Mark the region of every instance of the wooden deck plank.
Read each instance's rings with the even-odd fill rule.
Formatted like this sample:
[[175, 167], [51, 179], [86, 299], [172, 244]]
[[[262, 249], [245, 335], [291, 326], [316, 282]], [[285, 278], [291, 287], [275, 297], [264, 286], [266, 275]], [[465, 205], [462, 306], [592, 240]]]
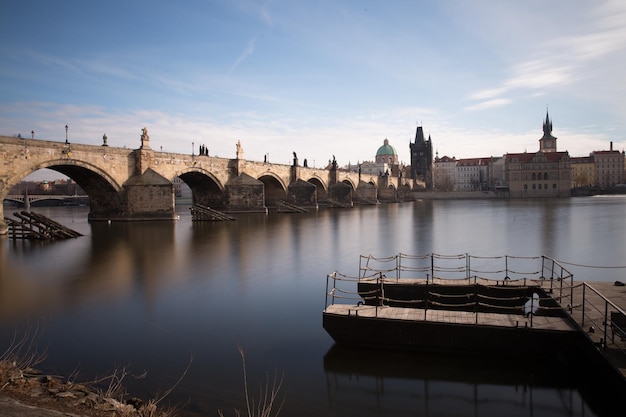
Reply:
[[517, 314], [478, 313], [463, 311], [424, 309], [386, 306], [379, 307], [364, 305], [333, 304], [326, 308], [327, 313], [342, 315], [349, 315], [363, 317], [375, 317], [387, 319], [436, 322], [441, 323], [503, 327], [528, 327], [536, 329], [564, 331], [574, 331], [578, 330], [568, 321], [560, 317], [538, 316], [532, 317], [532, 325], [530, 318]]

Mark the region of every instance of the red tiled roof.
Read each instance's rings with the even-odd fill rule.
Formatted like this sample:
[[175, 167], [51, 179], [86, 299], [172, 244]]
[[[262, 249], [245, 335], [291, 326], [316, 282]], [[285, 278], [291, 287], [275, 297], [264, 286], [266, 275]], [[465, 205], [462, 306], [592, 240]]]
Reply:
[[[521, 163], [530, 163], [540, 152], [535, 153], [510, 153], [506, 154], [506, 160], [509, 161], [516, 159]], [[543, 153], [548, 163], [549, 162], [556, 162], [560, 161], [563, 157], [569, 157], [568, 152], [567, 151], [563, 152], [547, 152]]]
[[593, 151], [592, 154], [600, 154], [604, 155], [609, 154], [621, 154], [622, 152], [615, 150], [610, 150], [608, 151]]
[[491, 159], [490, 157], [486, 158], [470, 158], [460, 159], [457, 161], [457, 165], [462, 166], [469, 166], [484, 165], [488, 164]]
[[437, 161], [435, 162], [454, 162], [456, 161], [455, 157], [452, 157], [444, 156], [435, 160]]
[[592, 156], [587, 156], [585, 157], [572, 157], [570, 158], [570, 162], [574, 164], [583, 163], [592, 163], [594, 162]]

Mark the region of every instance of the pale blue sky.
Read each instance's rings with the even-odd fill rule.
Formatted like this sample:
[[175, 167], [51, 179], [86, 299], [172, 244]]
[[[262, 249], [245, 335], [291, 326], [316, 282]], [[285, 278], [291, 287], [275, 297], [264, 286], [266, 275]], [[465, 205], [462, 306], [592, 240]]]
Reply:
[[236, 142], [240, 139], [247, 159], [260, 161], [268, 153], [271, 162], [290, 163], [293, 150], [310, 165], [323, 166], [335, 155], [340, 165], [372, 159], [386, 137], [397, 150], [401, 161], [409, 164], [409, 146], [419, 122], [430, 135], [440, 156], [475, 157], [537, 150], [547, 106], [561, 150], [568, 150], [572, 156], [583, 156], [594, 150], [608, 149], [610, 140], [619, 151], [626, 147], [626, 1], [529, 0], [343, 1], [266, 0], [168, 1], [54, 1], [4, 0], [0, 5], [0, 134], [28, 136], [33, 129], [37, 139], [65, 140], [65, 124], [69, 125], [69, 141], [99, 145], [105, 132], [111, 146], [139, 147], [141, 128], [147, 127], [154, 150], [191, 153], [192, 142], [208, 146], [210, 154], [234, 159]]

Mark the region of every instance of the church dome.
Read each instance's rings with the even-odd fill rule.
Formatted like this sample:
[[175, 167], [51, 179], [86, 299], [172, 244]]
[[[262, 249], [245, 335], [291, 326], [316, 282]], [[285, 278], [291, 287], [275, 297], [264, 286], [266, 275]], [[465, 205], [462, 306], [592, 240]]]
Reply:
[[398, 154], [397, 153], [394, 147], [390, 145], [388, 139], [384, 139], [384, 143], [377, 151], [376, 156], [387, 156], [392, 155], [390, 156], [395, 156]]

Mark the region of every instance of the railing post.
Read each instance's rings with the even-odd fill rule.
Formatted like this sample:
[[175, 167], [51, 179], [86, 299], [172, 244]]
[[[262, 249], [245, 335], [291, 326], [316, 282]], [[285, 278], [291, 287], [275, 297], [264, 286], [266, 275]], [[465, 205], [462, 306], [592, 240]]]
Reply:
[[607, 346], [607, 338], [608, 332], [607, 334], [608, 318], [608, 300], [605, 299], [605, 307], [603, 325], [604, 329], [603, 333], [604, 335], [602, 343], [603, 349], [606, 350]]
[[466, 253], [465, 255], [466, 259], [466, 278], [469, 280], [471, 277], [471, 271], [470, 258], [469, 254]]
[[[581, 326], [584, 330], [585, 322], [585, 317], [586, 297], [586, 283], [583, 282], [582, 302], [581, 305], [582, 305], [582, 309]], [[572, 305], [574, 300], [570, 300], [570, 305]], [[570, 307], [573, 308], [573, 307], [574, 306]]]
[[360, 255], [359, 258], [359, 280], [361, 279], [361, 275], [363, 272], [362, 265], [363, 255]]
[[399, 255], [396, 255], [396, 281], [399, 282], [400, 276], [401, 265], [401, 261], [402, 259], [401, 254], [397, 254]]
[[475, 323], [477, 326], [478, 322], [478, 287], [475, 282], [474, 288], [475, 294], [474, 293], [475, 299]]
[[573, 297], [574, 293], [574, 282], [573, 275], [574, 274], [570, 273], [570, 315], [573, 311], [574, 305], [574, 301]]
[[429, 299], [429, 290], [428, 275], [427, 273], [427, 278], [425, 295], [424, 302], [424, 320], [428, 319], [427, 318], [427, 314]]
[[505, 281], [509, 279], [508, 266], [508, 255], [505, 255], [505, 277], [504, 279]]
[[434, 255], [435, 254], [431, 253], [431, 275], [434, 279]]
[[[563, 298], [563, 280], [559, 280], [559, 299], [562, 300]], [[553, 277], [551, 277], [551, 290], [552, 292]], [[572, 304], [572, 300], [570, 300], [570, 304]]]
[[378, 309], [380, 301], [380, 295], [382, 291], [382, 272], [379, 272], [379, 276], [377, 279], [377, 285], [376, 298], [375, 315], [377, 318], [378, 314]]
[[[325, 310], [328, 306], [328, 302], [329, 284], [329, 279], [331, 275], [329, 274], [327, 274], [326, 284], [325, 303]], [[334, 305], [334, 293], [333, 291], [333, 295], [332, 299]]]

